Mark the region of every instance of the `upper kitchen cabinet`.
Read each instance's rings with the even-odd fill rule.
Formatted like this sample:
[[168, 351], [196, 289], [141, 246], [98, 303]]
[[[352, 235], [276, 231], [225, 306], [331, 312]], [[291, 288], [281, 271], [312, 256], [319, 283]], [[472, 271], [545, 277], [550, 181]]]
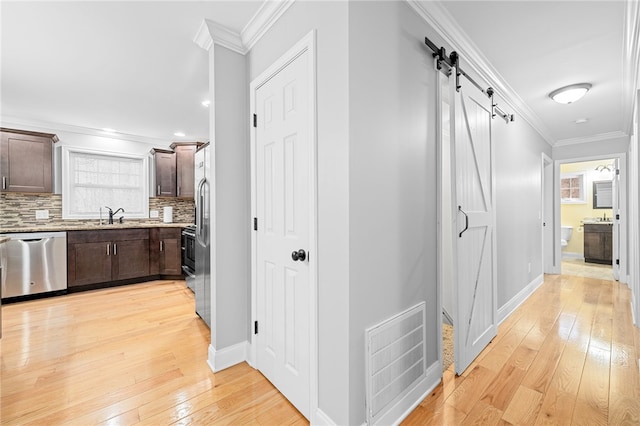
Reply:
[[52, 134], [0, 128], [0, 172], [2, 176], [2, 192], [53, 193], [53, 144], [58, 141], [57, 135]]
[[176, 168], [176, 153], [170, 150], [167, 150], [155, 148], [151, 150], [154, 160], [154, 173], [153, 175], [155, 183], [154, 194], [159, 197], [175, 197], [177, 193]]
[[194, 160], [195, 152], [198, 146], [203, 144], [199, 142], [174, 142], [171, 146], [176, 155], [177, 185], [177, 196], [181, 198], [186, 198], [193, 199], [195, 193], [194, 174]]

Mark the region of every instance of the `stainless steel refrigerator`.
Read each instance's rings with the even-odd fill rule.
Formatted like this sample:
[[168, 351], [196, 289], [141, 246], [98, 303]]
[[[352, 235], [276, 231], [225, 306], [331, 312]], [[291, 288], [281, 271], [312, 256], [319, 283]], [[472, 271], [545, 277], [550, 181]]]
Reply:
[[208, 142], [195, 152], [195, 220], [196, 224], [195, 237], [195, 290], [196, 312], [210, 328], [211, 325], [211, 273], [210, 262], [211, 222], [210, 193], [211, 185], [210, 146]]

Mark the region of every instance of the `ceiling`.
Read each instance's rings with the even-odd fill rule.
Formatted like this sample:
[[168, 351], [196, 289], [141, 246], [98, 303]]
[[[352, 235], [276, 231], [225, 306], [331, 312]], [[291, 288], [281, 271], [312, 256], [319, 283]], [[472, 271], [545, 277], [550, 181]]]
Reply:
[[[208, 110], [200, 104], [208, 94], [208, 54], [192, 41], [204, 17], [240, 33], [261, 6], [262, 1], [208, 1], [186, 2], [147, 1], [135, 2], [1, 2], [0, 6], [1, 22], [1, 57], [0, 114], [4, 120], [17, 119], [28, 122], [81, 127], [98, 131], [109, 127], [120, 133], [161, 140], [208, 139]], [[623, 87], [625, 1], [474, 1], [447, 1], [440, 3], [478, 51], [484, 56], [530, 113], [533, 122], [549, 142], [627, 133]], [[568, 105], [556, 104], [547, 97], [548, 93], [562, 86], [582, 82], [593, 83], [593, 89], [581, 101]], [[587, 124], [575, 124], [578, 118], [588, 118]], [[186, 133], [182, 138], [173, 135], [178, 131]]]

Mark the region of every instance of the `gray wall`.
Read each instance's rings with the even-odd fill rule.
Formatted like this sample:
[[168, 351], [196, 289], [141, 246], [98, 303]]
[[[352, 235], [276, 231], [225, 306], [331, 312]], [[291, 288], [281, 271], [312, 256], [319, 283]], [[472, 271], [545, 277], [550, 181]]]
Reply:
[[[498, 310], [502, 307], [538, 276], [543, 274], [541, 217], [542, 213], [541, 164], [543, 151], [551, 157], [551, 148], [539, 134], [520, 117], [516, 116], [516, 120], [507, 124], [499, 118], [494, 119], [492, 129], [495, 152], [496, 202], [497, 269], [498, 292]], [[501, 100], [495, 99], [499, 104], [504, 105]]]
[[317, 128], [318, 240], [318, 328], [319, 408], [338, 424], [348, 424], [349, 398], [350, 391], [348, 358], [349, 320], [349, 187], [348, 183], [349, 151], [348, 129], [349, 115], [348, 81], [347, 2], [311, 2], [295, 2], [255, 46], [250, 51], [250, 71], [249, 80], [253, 80], [298, 41], [314, 28], [317, 32]]
[[248, 108], [247, 63], [245, 57], [216, 44], [210, 50], [211, 88], [212, 96], [210, 132], [213, 137], [211, 144], [215, 152], [211, 159], [216, 163], [211, 167], [215, 174], [215, 231], [216, 250], [212, 250], [213, 269], [212, 285], [212, 345], [217, 351], [250, 339], [250, 252], [250, 165], [248, 127]]
[[349, 424], [361, 424], [365, 419], [364, 330], [422, 301], [427, 303], [427, 366], [437, 361], [437, 313], [436, 248], [436, 178], [436, 93], [437, 77], [431, 56], [423, 41], [430, 29], [405, 2], [349, 2], [349, 103], [350, 131], [349, 137], [350, 251], [349, 309], [350, 321], [350, 411]]

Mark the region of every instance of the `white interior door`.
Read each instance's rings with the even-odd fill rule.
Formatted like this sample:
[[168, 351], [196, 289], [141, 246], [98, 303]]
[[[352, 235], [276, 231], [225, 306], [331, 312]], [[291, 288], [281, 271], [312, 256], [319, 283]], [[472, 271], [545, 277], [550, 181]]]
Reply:
[[553, 162], [551, 158], [542, 153], [542, 169], [541, 173], [542, 179], [541, 191], [542, 193], [542, 225], [543, 271], [546, 275], [554, 273], [555, 246], [554, 233], [554, 222], [553, 189], [554, 185], [553, 178]]
[[613, 215], [612, 222], [613, 220], [612, 239], [612, 270], [615, 281], [620, 281], [620, 203], [619, 184], [620, 180], [619, 167], [619, 159], [615, 158], [614, 161], [614, 172], [612, 180], [612, 208]]
[[455, 182], [456, 226], [454, 238], [455, 279], [454, 352], [456, 373], [461, 374], [497, 334], [497, 292], [495, 270], [495, 225], [492, 142], [491, 137], [491, 100], [469, 83], [453, 96], [451, 116], [453, 120], [451, 132], [454, 152], [452, 156]]
[[256, 189], [258, 226], [256, 243], [257, 265], [257, 304], [258, 332], [256, 338], [256, 366], [302, 414], [309, 418], [310, 394], [310, 302], [309, 259], [307, 253], [309, 246], [309, 218], [310, 144], [308, 128], [308, 69], [309, 53], [305, 51], [256, 89]]

